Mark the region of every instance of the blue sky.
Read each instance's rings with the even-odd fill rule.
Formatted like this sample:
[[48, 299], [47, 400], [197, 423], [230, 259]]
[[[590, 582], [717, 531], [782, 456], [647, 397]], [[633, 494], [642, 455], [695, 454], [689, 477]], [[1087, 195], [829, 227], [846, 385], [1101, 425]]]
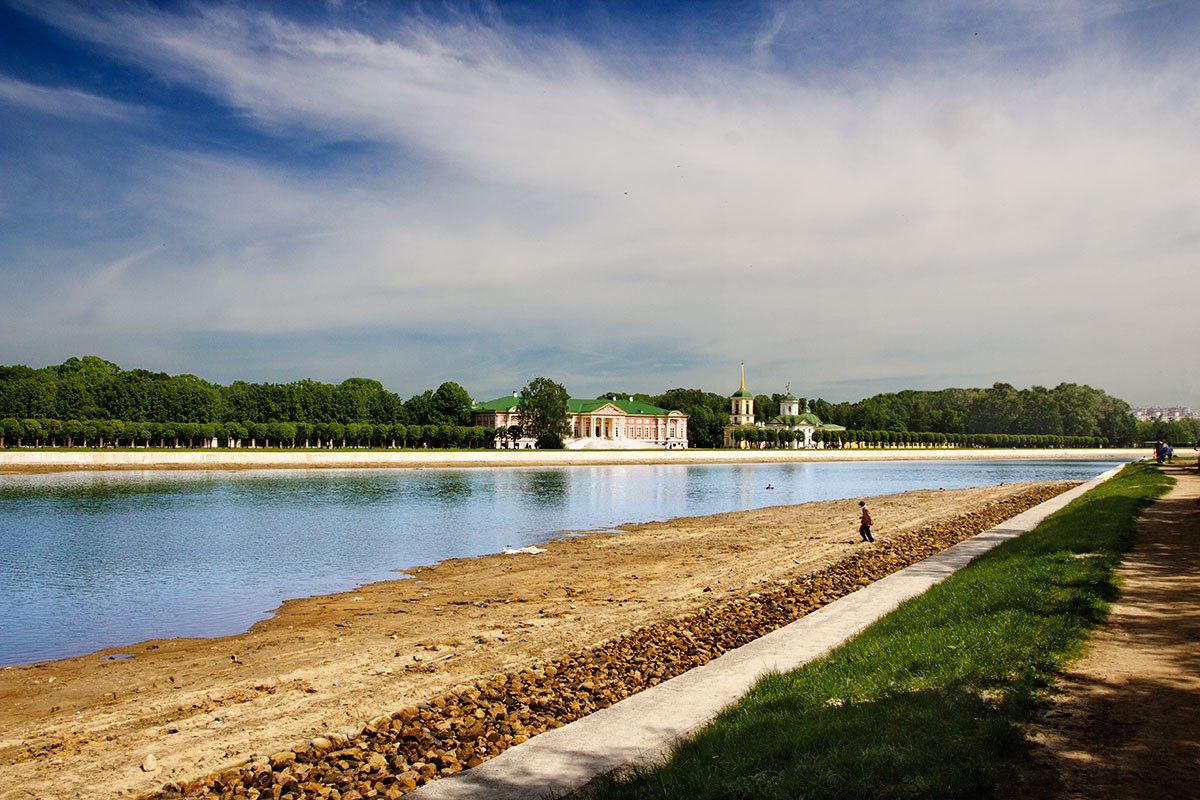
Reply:
[[0, 2], [0, 363], [41, 366], [92, 353], [127, 367], [196, 374], [215, 382], [373, 377], [405, 396], [455, 379], [480, 400], [502, 395], [544, 374], [577, 395], [689, 387], [732, 393], [744, 359], [749, 389], [848, 400], [907, 388], [1088, 383], [1137, 404], [1200, 404], [1195, 304], [1200, 296], [1200, 2], [1052, 2], [374, 3]]

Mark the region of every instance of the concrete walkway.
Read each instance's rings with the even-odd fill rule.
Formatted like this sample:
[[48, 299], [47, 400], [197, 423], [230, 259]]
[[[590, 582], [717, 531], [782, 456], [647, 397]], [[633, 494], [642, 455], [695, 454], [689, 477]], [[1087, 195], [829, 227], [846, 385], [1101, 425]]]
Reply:
[[489, 800], [527, 800], [567, 795], [623, 765], [656, 758], [669, 749], [673, 743], [704, 724], [746, 692], [764, 673], [789, 671], [818, 658], [855, 635], [906, 600], [920, 594], [997, 545], [1033, 529], [1042, 519], [1118, 472], [1119, 467], [979, 535], [838, 600], [789, 625], [700, 667], [566, 726], [542, 734], [466, 772], [427, 784], [406, 796], [415, 800], [470, 799]]

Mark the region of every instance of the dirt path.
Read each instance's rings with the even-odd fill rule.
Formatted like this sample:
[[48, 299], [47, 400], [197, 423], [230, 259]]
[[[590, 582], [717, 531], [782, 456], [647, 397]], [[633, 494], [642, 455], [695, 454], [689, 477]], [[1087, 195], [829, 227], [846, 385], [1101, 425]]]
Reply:
[[1179, 482], [1171, 492], [1147, 510], [1139, 524], [1133, 548], [1119, 571], [1124, 585], [1107, 624], [1092, 638], [1086, 657], [1073, 666], [1031, 736], [1038, 746], [1032, 768], [1000, 797], [1074, 800], [1082, 798], [1188, 800], [1200, 796], [1200, 478], [1194, 466], [1165, 468]]
[[[778, 507], [632, 526], [626, 532], [564, 537], [539, 553], [455, 560], [413, 571], [413, 579], [372, 584], [351, 592], [293, 601], [243, 635], [216, 639], [156, 640], [74, 659], [0, 669], [0, 798], [110, 797], [148, 792], [168, 781], [192, 778], [243, 762], [253, 753], [268, 754], [307, 743], [312, 737], [403, 707], [496, 672], [556, 658], [646, 624], [707, 608], [835, 563], [859, 548], [856, 502], [847, 500]], [[1030, 483], [959, 490], [927, 490], [871, 499], [881, 541], [1021, 493]], [[104, 661], [113, 652], [133, 657]]]

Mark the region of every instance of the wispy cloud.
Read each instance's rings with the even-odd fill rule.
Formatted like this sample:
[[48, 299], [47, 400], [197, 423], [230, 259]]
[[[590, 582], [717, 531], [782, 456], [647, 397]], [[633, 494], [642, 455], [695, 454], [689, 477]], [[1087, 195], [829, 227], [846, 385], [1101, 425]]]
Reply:
[[[1087, 44], [1096, 15], [1127, 6], [1006, 6], [983, 15], [991, 40], [953, 72], [922, 57], [871, 80], [847, 79], [846, 65], [794, 72], [777, 67], [812, 20], [808, 3], [765, 16], [740, 65], [695, 54], [632, 72], [567, 38], [536, 38], [498, 22], [416, 20], [368, 33], [222, 6], [179, 13], [110, 11], [99, 15], [62, 6], [47, 19], [156, 75], [206, 93], [266, 135], [364, 147], [328, 164], [262, 158], [216, 149], [204, 153], [159, 141], [138, 151], [141, 178], [128, 191], [147, 228], [126, 236], [125, 251], [143, 254], [129, 270], [105, 273], [103, 327], [142, 335], [160, 329], [276, 337], [384, 329], [423, 351], [404, 365], [429, 385], [470, 366], [475, 383], [505, 391], [549, 365], [572, 365], [576, 391], [714, 384], [741, 358], [773, 365], [763, 381], [804, 385], [806, 394], [925, 374], [936, 380], [990, 373], [1015, 383], [1078, 380], [1126, 391], [1136, 386], [1118, 364], [1139, 359], [1139, 349], [1111, 324], [1129, 314], [1128, 293], [1117, 288], [1145, 271], [1186, 290], [1199, 290], [1194, 265], [1200, 206], [1189, 177], [1200, 169], [1195, 57], [1148, 69], [1133, 53]], [[942, 54], [975, 45], [951, 40], [936, 6], [912, 3], [894, 23], [944, 43]], [[1070, 44], [1026, 62], [1014, 58], [1018, 39], [1033, 29], [1037, 40]], [[463, 338], [478, 337], [505, 355], [464, 352]], [[654, 368], [654, 351], [678, 368]]]
[[0, 75], [0, 103], [7, 103], [29, 111], [77, 120], [134, 121], [143, 115], [143, 111], [133, 106], [67, 87], [50, 87], [33, 84]]

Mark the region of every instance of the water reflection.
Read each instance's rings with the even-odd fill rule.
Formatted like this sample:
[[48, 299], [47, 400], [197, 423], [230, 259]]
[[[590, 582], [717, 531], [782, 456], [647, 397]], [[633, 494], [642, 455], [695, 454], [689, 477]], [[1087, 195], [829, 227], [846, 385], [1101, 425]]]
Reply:
[[609, 529], [631, 522], [926, 488], [951, 488], [1023, 480], [1092, 477], [1115, 463], [1104, 461], [899, 462], [726, 465], [648, 465], [450, 470], [319, 470], [311, 471], [90, 473], [0, 476], [0, 665], [63, 656], [158, 636], [215, 635], [243, 630], [287, 598], [348, 589], [365, 582], [395, 577], [395, 569], [545, 542], [559, 531]]

